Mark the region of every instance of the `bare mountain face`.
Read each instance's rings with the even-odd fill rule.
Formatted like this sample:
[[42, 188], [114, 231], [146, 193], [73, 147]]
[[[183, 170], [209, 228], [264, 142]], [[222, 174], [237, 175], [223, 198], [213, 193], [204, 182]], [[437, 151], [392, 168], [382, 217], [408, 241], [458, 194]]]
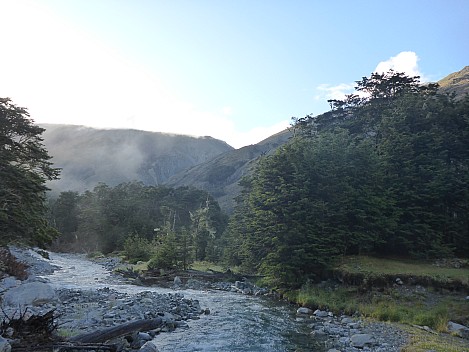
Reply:
[[465, 94], [469, 94], [469, 66], [465, 66], [462, 70], [451, 74], [437, 82], [440, 87], [440, 91], [444, 93], [450, 93], [454, 92], [456, 95], [456, 97], [461, 97]]
[[65, 125], [41, 124], [47, 130], [43, 133], [44, 143], [52, 158], [55, 167], [62, 168], [61, 179], [47, 184], [54, 193], [71, 190], [80, 192], [93, 189], [100, 181], [112, 186], [123, 182], [140, 181], [147, 185], [159, 185], [165, 183], [172, 175], [196, 165], [212, 159], [222, 153], [233, 150], [227, 143], [210, 137], [195, 137], [134, 130], [118, 129], [103, 130], [79, 126]]

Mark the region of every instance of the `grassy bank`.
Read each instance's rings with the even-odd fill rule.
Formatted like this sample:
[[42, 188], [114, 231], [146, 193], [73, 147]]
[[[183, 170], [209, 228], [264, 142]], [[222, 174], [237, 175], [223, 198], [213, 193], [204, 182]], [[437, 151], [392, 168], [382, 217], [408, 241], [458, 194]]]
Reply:
[[[348, 257], [338, 264], [334, 272], [335, 277], [355, 284], [328, 283], [320, 285], [307, 284], [299, 290], [287, 293], [289, 299], [303, 306], [330, 310], [336, 313], [344, 313], [350, 315], [357, 313], [366, 318], [403, 324], [411, 335], [411, 339], [405, 351], [411, 352], [432, 350], [439, 351], [469, 351], [469, 341], [450, 336], [447, 332], [447, 324], [450, 320], [469, 326], [469, 301], [465, 299], [469, 276], [469, 267], [453, 267], [467, 265], [464, 261], [437, 266], [430, 263], [366, 257]], [[430, 332], [412, 326], [426, 326], [430, 328]], [[463, 288], [462, 291], [452, 292], [449, 288]]]

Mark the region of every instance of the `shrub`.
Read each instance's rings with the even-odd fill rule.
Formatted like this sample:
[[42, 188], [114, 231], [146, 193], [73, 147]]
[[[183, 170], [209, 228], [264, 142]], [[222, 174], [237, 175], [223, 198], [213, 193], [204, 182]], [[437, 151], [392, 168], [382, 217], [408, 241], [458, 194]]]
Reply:
[[176, 243], [175, 244], [176, 239], [174, 233], [170, 233], [165, 236], [157, 246], [156, 251], [151, 259], [148, 264], [148, 268], [151, 270], [160, 269], [172, 269], [176, 267], [178, 263]]
[[125, 240], [124, 247], [124, 252], [126, 257], [130, 262], [135, 263], [139, 261], [148, 261], [152, 256], [154, 252], [154, 245], [147, 239], [138, 235], [139, 234], [135, 234], [130, 236]]

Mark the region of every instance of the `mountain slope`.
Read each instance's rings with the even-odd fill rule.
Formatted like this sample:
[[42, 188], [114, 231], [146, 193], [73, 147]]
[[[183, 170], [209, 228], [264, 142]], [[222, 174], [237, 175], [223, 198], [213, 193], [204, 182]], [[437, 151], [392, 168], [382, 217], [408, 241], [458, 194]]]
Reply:
[[285, 143], [290, 138], [291, 134], [290, 130], [285, 130], [266, 139], [257, 144], [226, 152], [218, 156], [213, 159], [190, 168], [175, 175], [168, 180], [167, 184], [174, 187], [187, 186], [191, 186], [208, 191], [216, 198], [222, 209], [229, 213], [232, 211], [235, 204], [234, 198], [238, 195], [241, 189], [238, 183], [243, 176], [247, 174], [260, 156], [270, 153]]
[[469, 94], [469, 66], [465, 66], [461, 71], [456, 72], [449, 75], [437, 82], [440, 87], [440, 91], [444, 93], [449, 93], [454, 92], [457, 97], [463, 96], [465, 94]]
[[[181, 186], [185, 185], [192, 186], [208, 191], [219, 201], [221, 207], [227, 212], [231, 212], [235, 204], [234, 198], [240, 193], [241, 188], [238, 184], [242, 176], [247, 174], [251, 168], [255, 165], [257, 159], [262, 155], [273, 151], [288, 141], [291, 135], [291, 131], [285, 130], [255, 145], [251, 145], [237, 150], [229, 151], [220, 155], [213, 160], [198, 165], [175, 175], [168, 180], [168, 185], [175, 186]], [[469, 92], [469, 66], [458, 72], [449, 75], [438, 82], [441, 92], [454, 92], [459, 96]]]
[[118, 129], [106, 130], [90, 128], [81, 126], [41, 124], [47, 130], [43, 133], [44, 143], [51, 156], [55, 167], [62, 167], [61, 180], [51, 182], [48, 186], [55, 192], [71, 190], [80, 192], [92, 188], [100, 182], [112, 185], [135, 180], [143, 182], [148, 185], [156, 185], [164, 183], [171, 176], [183, 170], [211, 159], [224, 152], [234, 149], [226, 143], [210, 137], [194, 137], [142, 131]]

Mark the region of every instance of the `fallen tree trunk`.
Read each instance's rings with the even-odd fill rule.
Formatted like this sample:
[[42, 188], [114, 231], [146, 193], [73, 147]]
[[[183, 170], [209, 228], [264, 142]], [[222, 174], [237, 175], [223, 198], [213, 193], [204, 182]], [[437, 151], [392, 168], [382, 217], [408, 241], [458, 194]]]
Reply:
[[38, 352], [52, 352], [50, 351], [59, 352], [116, 352], [119, 350], [117, 345], [113, 344], [91, 344], [69, 343], [55, 343], [55, 344], [33, 345], [16, 345], [12, 346], [12, 351], [17, 352], [29, 352], [33, 351]]
[[157, 328], [162, 325], [162, 318], [156, 318], [154, 319], [146, 319], [134, 321], [126, 323], [116, 326], [88, 333], [81, 334], [70, 338], [68, 341], [72, 342], [87, 343], [104, 343], [104, 342], [112, 339], [135, 332], [144, 330], [152, 330]]

